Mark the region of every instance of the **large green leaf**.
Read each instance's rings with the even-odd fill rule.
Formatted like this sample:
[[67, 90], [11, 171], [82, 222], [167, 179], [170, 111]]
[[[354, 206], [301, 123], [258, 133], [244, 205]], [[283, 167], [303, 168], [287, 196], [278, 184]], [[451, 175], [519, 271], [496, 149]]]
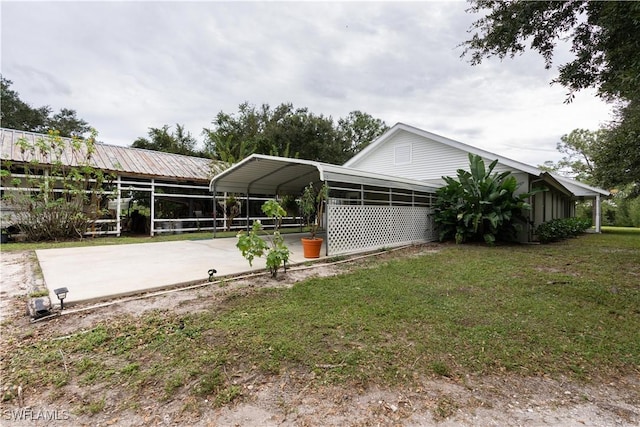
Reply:
[[441, 227], [445, 229], [440, 236], [454, 237], [458, 243], [470, 240], [483, 240], [491, 245], [498, 237], [516, 236], [517, 229], [515, 221], [519, 220], [526, 221], [522, 214], [531, 207], [524, 201], [531, 195], [526, 193], [514, 195], [518, 187], [517, 179], [508, 171], [492, 174], [493, 169], [497, 166], [497, 161], [491, 162], [487, 171], [483, 158], [469, 153], [469, 170], [457, 170], [457, 179], [449, 177], [443, 177], [447, 185], [437, 191], [437, 199], [435, 205], [435, 221]]

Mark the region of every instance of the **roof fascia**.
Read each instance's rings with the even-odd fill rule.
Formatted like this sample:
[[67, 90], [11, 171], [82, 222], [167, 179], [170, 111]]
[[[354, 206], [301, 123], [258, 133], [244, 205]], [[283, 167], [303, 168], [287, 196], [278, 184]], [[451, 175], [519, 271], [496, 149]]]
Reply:
[[575, 197], [576, 195], [569, 189], [554, 177], [554, 176], [547, 172], [543, 172], [540, 177], [544, 182], [551, 185], [555, 188], [563, 193], [568, 196]]
[[229, 168], [212, 178], [209, 185], [210, 191], [214, 192], [218, 181], [233, 173], [238, 170], [242, 169], [246, 165], [251, 162], [263, 160], [274, 161], [284, 163], [278, 169], [251, 181], [248, 185], [247, 192], [250, 190], [251, 185], [269, 175], [286, 168], [293, 164], [307, 165], [316, 167], [319, 173], [321, 181], [324, 181], [324, 170], [321, 164], [317, 162], [301, 159], [288, 158], [258, 154], [252, 154], [238, 163]]
[[548, 173], [552, 176], [559, 182], [566, 182], [584, 189], [590, 192], [597, 193], [605, 196], [609, 196], [612, 194], [608, 191], [597, 187], [594, 187], [576, 180], [570, 178], [564, 177], [554, 173]]

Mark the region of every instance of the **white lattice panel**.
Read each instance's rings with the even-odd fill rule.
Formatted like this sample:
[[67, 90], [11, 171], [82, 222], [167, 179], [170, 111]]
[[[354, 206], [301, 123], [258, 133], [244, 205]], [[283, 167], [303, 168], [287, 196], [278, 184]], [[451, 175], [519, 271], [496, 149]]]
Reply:
[[333, 255], [385, 247], [420, 241], [433, 241], [438, 239], [432, 215], [432, 209], [426, 207], [392, 206], [334, 205], [328, 204], [328, 254]]

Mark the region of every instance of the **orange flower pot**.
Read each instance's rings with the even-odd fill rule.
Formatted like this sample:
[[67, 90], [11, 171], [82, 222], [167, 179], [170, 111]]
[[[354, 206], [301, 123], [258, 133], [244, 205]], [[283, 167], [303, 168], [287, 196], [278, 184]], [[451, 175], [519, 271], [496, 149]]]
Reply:
[[303, 248], [303, 252], [304, 258], [319, 258], [323, 240], [322, 238], [310, 239], [305, 238], [301, 238]]

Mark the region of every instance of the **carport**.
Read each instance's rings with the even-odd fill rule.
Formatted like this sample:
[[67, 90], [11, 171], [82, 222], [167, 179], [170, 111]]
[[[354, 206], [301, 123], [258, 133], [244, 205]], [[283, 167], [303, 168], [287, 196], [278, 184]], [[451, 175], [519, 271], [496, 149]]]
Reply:
[[410, 243], [436, 241], [437, 237], [433, 216], [432, 204], [435, 196], [435, 188], [420, 181], [373, 173], [335, 165], [313, 161], [254, 154], [212, 178], [210, 186], [217, 204], [218, 198], [233, 194], [244, 198], [246, 207], [245, 211], [247, 228], [256, 217], [251, 217], [250, 203], [253, 198], [280, 198], [285, 195], [299, 197], [305, 187], [311, 183], [318, 185], [326, 184], [329, 189], [329, 197], [325, 211], [325, 252], [327, 256], [338, 255], [401, 245]]

